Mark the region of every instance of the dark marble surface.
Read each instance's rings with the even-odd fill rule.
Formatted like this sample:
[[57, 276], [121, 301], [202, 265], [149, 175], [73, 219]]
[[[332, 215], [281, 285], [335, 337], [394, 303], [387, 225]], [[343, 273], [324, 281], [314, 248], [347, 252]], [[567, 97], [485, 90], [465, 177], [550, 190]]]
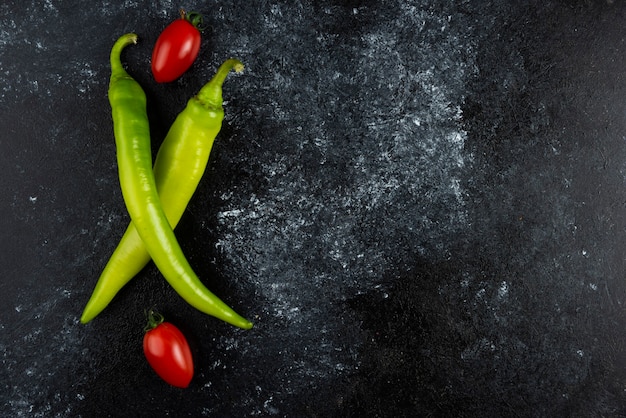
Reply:
[[[179, 5], [170, 1], [5, 1], [0, 6], [0, 171], [2, 250], [0, 254], [0, 415], [5, 416], [85, 417], [102, 416], [311, 416], [509, 416], [626, 416], [625, 258], [626, 238], [626, 6], [620, 1], [344, 1], [224, 1], [182, 5], [205, 13], [208, 27], [197, 62], [181, 80], [164, 86], [153, 82], [149, 68], [151, 48], [160, 30], [176, 16]], [[224, 59], [235, 55], [247, 65], [245, 73], [229, 77], [224, 90], [226, 118], [204, 177], [176, 232], [195, 270], [211, 290], [255, 322], [255, 329], [243, 332], [192, 309], [178, 297], [150, 263], [90, 325], [77, 322], [98, 277], [128, 222], [118, 183], [107, 90], [109, 49], [116, 38], [129, 30], [140, 34], [140, 43], [124, 53], [128, 69], [147, 91], [154, 151], [177, 113]], [[189, 336], [196, 362], [196, 374], [188, 390], [173, 389], [159, 380], [146, 363], [141, 348], [145, 309], [154, 305]]]

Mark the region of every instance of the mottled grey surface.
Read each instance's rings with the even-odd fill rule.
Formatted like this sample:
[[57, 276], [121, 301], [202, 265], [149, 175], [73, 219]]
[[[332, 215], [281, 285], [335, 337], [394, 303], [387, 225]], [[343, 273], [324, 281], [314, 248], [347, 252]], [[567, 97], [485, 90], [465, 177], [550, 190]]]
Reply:
[[[625, 7], [619, 2], [453, 2], [388, 0], [377, 2], [213, 2], [185, 6], [205, 13], [207, 26], [199, 58], [190, 71], [174, 84], [157, 85], [149, 72], [151, 48], [161, 28], [177, 16], [177, 4], [171, 1], [21, 2], [11, 0], [0, 5], [0, 180], [2, 232], [0, 295], [0, 411], [3, 416], [529, 416], [624, 416], [626, 364], [624, 256], [626, 245], [626, 112], [623, 70], [626, 59]], [[245, 73], [229, 76], [224, 90], [226, 118], [201, 184], [176, 232], [194, 268], [210, 289], [256, 323], [252, 331], [236, 330], [187, 306], [150, 264], [90, 325], [77, 322], [98, 276], [129, 221], [118, 185], [108, 99], [108, 53], [115, 38], [128, 31], [138, 32], [141, 41], [123, 54], [129, 71], [147, 91], [154, 151], [178, 112], [225, 58], [236, 56], [246, 64]], [[155, 305], [190, 338], [197, 372], [188, 390], [171, 389], [154, 375], [142, 355], [143, 310]]]

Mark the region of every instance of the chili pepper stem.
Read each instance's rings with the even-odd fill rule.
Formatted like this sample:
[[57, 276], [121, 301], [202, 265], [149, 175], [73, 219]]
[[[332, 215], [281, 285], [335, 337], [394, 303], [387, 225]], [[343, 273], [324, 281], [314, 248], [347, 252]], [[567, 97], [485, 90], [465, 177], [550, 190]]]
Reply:
[[128, 75], [122, 64], [121, 59], [121, 51], [128, 45], [137, 43], [138, 36], [133, 33], [127, 33], [119, 38], [115, 43], [112, 48], [110, 56], [110, 61], [112, 77], [120, 78]]
[[205, 109], [221, 109], [223, 100], [222, 95], [222, 86], [231, 69], [238, 73], [244, 71], [244, 66], [242, 62], [234, 58], [230, 58], [221, 64], [213, 78], [201, 88], [196, 97], [196, 98]]

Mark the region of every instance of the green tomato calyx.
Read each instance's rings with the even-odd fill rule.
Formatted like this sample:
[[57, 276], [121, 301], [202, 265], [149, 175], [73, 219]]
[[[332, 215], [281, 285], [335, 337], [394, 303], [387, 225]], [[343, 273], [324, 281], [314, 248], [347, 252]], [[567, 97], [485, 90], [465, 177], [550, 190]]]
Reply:
[[183, 9], [180, 9], [180, 15], [182, 19], [188, 22], [193, 26], [199, 31], [201, 32], [205, 30], [203, 19], [203, 15], [201, 13], [193, 11], [188, 13]]
[[144, 329], [145, 333], [155, 328], [159, 325], [164, 322], [164, 317], [159, 313], [153, 309], [150, 309], [150, 310], [146, 312], [146, 317], [147, 315], [148, 322], [145, 328]]

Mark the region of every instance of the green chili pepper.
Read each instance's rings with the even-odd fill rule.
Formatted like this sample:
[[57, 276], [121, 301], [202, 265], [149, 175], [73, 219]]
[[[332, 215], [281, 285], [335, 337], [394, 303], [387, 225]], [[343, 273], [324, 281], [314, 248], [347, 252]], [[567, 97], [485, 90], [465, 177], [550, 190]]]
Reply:
[[[164, 276], [181, 297], [197, 309], [241, 328], [248, 329], [253, 325], [235, 312], [206, 288], [193, 271], [180, 248], [162, 204], [171, 208], [171, 223], [181, 216], [173, 212], [183, 212], [189, 198], [181, 202], [177, 200], [177, 193], [165, 193], [159, 198], [157, 187], [173, 190], [185, 184], [188, 190], [180, 192], [183, 196], [194, 192], [198, 182], [194, 180], [190, 183], [179, 175], [189, 161], [179, 151], [180, 147], [166, 144], [159, 159], [165, 166], [158, 185], [153, 172], [145, 94], [139, 85], [124, 69], [120, 60], [121, 51], [131, 43], [136, 43], [137, 37], [133, 34], [126, 34], [117, 41], [111, 50], [111, 65], [112, 71], [109, 89], [109, 99], [112, 110], [117, 151], [118, 168], [123, 197], [132, 220], [132, 224], [145, 249]], [[213, 138], [221, 123], [221, 85], [230, 68], [242, 65], [237, 60], [225, 62], [228, 70], [220, 69], [214, 83], [210, 82], [189, 102], [180, 124], [175, 123], [171, 130], [173, 136], [196, 134], [208, 125]], [[112, 289], [116, 292], [146, 264], [142, 261], [138, 271], [129, 245], [119, 249], [119, 256], [110, 263], [109, 271], [105, 271], [107, 280], [117, 280], [114, 276], [118, 273], [124, 273], [124, 278]], [[99, 297], [96, 293], [92, 308], [88, 305], [81, 321], [86, 322], [103, 309], [113, 296], [102, 284], [103, 306]], [[200, 121], [208, 115], [220, 119], [218, 123]], [[131, 243], [138, 238], [127, 230], [126, 241]], [[167, 162], [177, 161], [178, 164], [167, 169]]]
[[[220, 130], [224, 115], [222, 104], [222, 85], [228, 73], [233, 69], [238, 72], [243, 71], [243, 64], [235, 59], [229, 59], [222, 64], [211, 81], [204, 85], [198, 94], [189, 100], [185, 109], [177, 116], [159, 150], [153, 168], [157, 188], [164, 211], [172, 228], [176, 227], [206, 168], [214, 140]], [[101, 275], [81, 317], [81, 322], [86, 323], [96, 317], [111, 301], [121, 288], [131, 280], [150, 261], [150, 257], [134, 225], [132, 220]]]

